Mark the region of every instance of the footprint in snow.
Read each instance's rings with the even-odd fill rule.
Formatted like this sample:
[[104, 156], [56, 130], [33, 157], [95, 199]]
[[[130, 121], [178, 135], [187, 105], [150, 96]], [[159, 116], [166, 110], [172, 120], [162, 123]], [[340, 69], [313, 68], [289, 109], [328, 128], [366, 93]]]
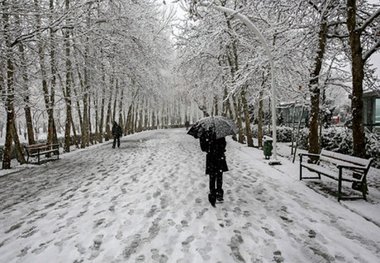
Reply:
[[152, 205], [150, 210], [146, 215], [145, 217], [151, 218], [150, 217], [154, 216], [157, 210], [157, 205]]
[[280, 218], [284, 221], [288, 223], [292, 223], [293, 221], [293, 220], [288, 218], [285, 216], [280, 216]]
[[105, 218], [102, 218], [94, 221], [94, 227], [92, 228], [96, 228], [103, 224], [105, 222]]
[[235, 234], [231, 239], [231, 240], [228, 246], [231, 248], [232, 254], [233, 257], [235, 262], [245, 262], [245, 261], [240, 252], [239, 248], [240, 246], [244, 241], [239, 230], [234, 230]]
[[281, 251], [277, 251], [279, 250], [273, 252], [273, 261], [277, 263], [285, 262], [284, 261], [284, 257], [283, 259]]
[[91, 261], [97, 257], [98, 257], [99, 253], [101, 252], [99, 251], [101, 246], [104, 235], [102, 234], [96, 236], [93, 242], [93, 244], [90, 248], [91, 250], [91, 254], [89, 258], [90, 262]]
[[246, 230], [247, 229], [252, 226], [252, 223], [248, 222], [245, 224], [244, 225], [242, 228]]
[[197, 214], [196, 218], [199, 219], [203, 217], [204, 213], [208, 211], [208, 208], [203, 208], [201, 211], [197, 212]]
[[169, 258], [164, 254], [160, 254], [158, 249], [151, 249], [152, 255], [151, 257], [154, 261], [158, 261], [160, 263], [164, 263], [168, 262]]
[[213, 250], [212, 249], [211, 243], [207, 243], [205, 247], [203, 248], [197, 248], [198, 253], [199, 253], [204, 261], [207, 261], [211, 259], [211, 258], [208, 254], [208, 253]]
[[160, 205], [161, 209], [164, 209], [168, 207], [169, 203], [169, 198], [165, 195], [161, 197], [160, 200]]
[[309, 230], [308, 233], [309, 234], [308, 237], [311, 238], [315, 238], [316, 236], [316, 232], [313, 230]]
[[126, 247], [123, 251], [123, 255], [126, 260], [130, 258], [131, 255], [137, 252], [137, 248], [140, 246], [142, 239], [141, 241], [141, 236], [138, 234], [137, 233], [134, 237], [134, 238], [130, 245]]
[[145, 256], [143, 255], [139, 255], [136, 259], [136, 261], [137, 263], [140, 262], [145, 262]]
[[262, 227], [262, 228], [265, 232], [267, 234], [273, 237], [275, 236], [275, 233], [266, 227]]

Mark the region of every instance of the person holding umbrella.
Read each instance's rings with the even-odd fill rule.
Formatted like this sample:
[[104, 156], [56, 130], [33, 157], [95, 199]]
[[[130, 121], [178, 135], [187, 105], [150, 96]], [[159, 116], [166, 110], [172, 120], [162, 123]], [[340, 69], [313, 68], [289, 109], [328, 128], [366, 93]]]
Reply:
[[231, 120], [225, 117], [219, 116], [214, 116], [212, 117], [207, 117], [200, 120], [191, 127], [188, 134], [200, 139], [200, 146], [202, 151], [207, 153], [206, 158], [206, 172], [209, 176], [209, 190], [208, 199], [212, 206], [215, 206], [216, 201], [223, 201], [224, 192], [223, 187], [223, 172], [228, 171], [228, 168], [225, 155], [226, 147], [226, 143], [225, 136], [236, 134], [237, 130], [235, 123]]
[[225, 157], [226, 145], [226, 141], [224, 137], [217, 139], [215, 132], [211, 130], [201, 135], [200, 140], [200, 144], [202, 151], [207, 152], [206, 159], [206, 172], [209, 176], [209, 191], [208, 198], [211, 205], [215, 206], [216, 200], [223, 201], [224, 190], [222, 189], [223, 183], [223, 172], [228, 171], [227, 163]]

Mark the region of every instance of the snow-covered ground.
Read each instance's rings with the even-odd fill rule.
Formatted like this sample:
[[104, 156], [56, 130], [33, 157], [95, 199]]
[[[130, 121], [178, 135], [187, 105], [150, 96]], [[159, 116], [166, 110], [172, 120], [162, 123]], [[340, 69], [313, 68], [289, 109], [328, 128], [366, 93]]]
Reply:
[[[225, 203], [212, 207], [207, 200], [208, 178], [205, 174], [205, 154], [200, 150], [198, 141], [186, 134], [184, 129], [150, 131], [123, 137], [120, 149], [112, 149], [110, 142], [60, 155], [60, 160], [37, 166], [31, 165], [13, 169], [13, 173], [0, 177], [0, 262], [223, 262], [380, 262], [380, 217], [379, 170], [372, 168], [368, 177], [370, 182], [368, 202], [361, 200], [337, 202], [334, 192], [337, 188], [337, 183], [324, 178], [320, 181], [299, 181], [298, 162], [294, 163], [280, 156], [281, 166], [269, 166], [260, 150], [236, 143], [228, 137], [226, 154], [230, 171], [224, 174]], [[290, 150], [284, 144], [278, 151], [284, 156]], [[349, 184], [344, 188], [349, 192]]]

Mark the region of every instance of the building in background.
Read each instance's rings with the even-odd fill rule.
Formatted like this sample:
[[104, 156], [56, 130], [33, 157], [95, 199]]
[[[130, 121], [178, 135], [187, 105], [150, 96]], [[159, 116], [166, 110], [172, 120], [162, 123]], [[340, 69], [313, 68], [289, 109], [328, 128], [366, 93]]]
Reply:
[[364, 92], [363, 97], [363, 120], [364, 126], [368, 128], [371, 131], [375, 131], [373, 130], [380, 132], [380, 91], [367, 91], [369, 92]]

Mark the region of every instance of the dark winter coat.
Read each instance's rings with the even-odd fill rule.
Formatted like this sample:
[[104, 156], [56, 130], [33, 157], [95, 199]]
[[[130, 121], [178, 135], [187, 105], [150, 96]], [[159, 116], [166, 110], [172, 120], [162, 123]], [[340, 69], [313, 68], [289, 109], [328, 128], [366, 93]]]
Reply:
[[200, 137], [200, 144], [202, 151], [207, 152], [206, 159], [206, 174], [214, 174], [218, 172], [223, 172], [228, 171], [228, 167], [226, 161], [225, 154], [224, 154], [226, 146], [226, 141], [224, 137], [219, 139], [215, 139], [215, 135], [204, 135]]
[[113, 137], [117, 137], [117, 138], [122, 136], [122, 129], [115, 121], [112, 128], [112, 133]]

